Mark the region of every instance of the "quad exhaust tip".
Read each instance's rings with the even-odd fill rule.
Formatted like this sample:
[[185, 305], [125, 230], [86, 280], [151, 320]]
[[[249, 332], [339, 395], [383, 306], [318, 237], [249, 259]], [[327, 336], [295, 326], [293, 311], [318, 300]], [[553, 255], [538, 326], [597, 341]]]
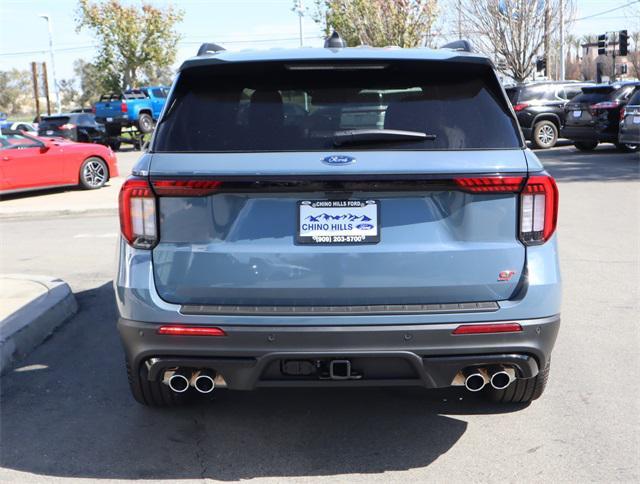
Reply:
[[215, 374], [213, 371], [206, 369], [195, 372], [193, 375], [191, 381], [192, 386], [199, 392], [205, 394], [209, 393], [213, 391], [215, 387]]
[[[177, 393], [183, 393], [187, 391], [189, 387], [190, 383], [190, 379], [187, 371], [179, 369], [172, 372], [165, 372], [165, 383], [167, 383], [171, 390]], [[170, 373], [173, 374], [166, 375]]]
[[464, 378], [464, 385], [467, 390], [473, 392], [477, 392], [483, 389], [489, 381], [489, 377], [484, 369], [475, 369], [471, 370], [467, 370], [463, 371]]
[[218, 374], [213, 370], [207, 369], [196, 370], [187, 368], [175, 368], [164, 371], [163, 383], [168, 385], [171, 390], [177, 393], [185, 393], [191, 386], [200, 393], [205, 394], [211, 393], [217, 387], [226, 387], [226, 383], [222, 376]]

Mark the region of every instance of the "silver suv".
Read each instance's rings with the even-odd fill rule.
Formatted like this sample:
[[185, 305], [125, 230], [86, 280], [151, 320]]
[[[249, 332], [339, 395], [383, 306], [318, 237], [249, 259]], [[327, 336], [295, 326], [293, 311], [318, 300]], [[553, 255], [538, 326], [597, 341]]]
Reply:
[[561, 290], [555, 234], [558, 202], [557, 186], [522, 140], [514, 113], [487, 57], [454, 50], [352, 48], [281, 50], [236, 53], [204, 48], [202, 54], [183, 63], [147, 153], [142, 156], [120, 192], [121, 242], [115, 289], [120, 315], [118, 326], [125, 349], [132, 393], [136, 400], [147, 405], [172, 405], [220, 388], [248, 390], [260, 387], [411, 385], [433, 388], [459, 385], [501, 402], [528, 402], [540, 397], [547, 380], [551, 351], [558, 333]]

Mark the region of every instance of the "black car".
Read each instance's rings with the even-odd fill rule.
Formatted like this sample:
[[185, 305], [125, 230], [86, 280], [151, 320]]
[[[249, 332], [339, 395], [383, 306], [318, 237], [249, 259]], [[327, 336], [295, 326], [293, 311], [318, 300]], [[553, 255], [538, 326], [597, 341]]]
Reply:
[[640, 89], [636, 89], [621, 113], [621, 118], [618, 142], [622, 144], [633, 145], [640, 144]]
[[526, 139], [531, 141], [534, 147], [543, 149], [553, 147], [556, 143], [565, 121], [565, 112], [564, 107], [568, 100], [581, 93], [581, 88], [585, 86], [594, 85], [589, 83], [567, 82], [538, 82], [519, 85], [507, 88], [506, 92], [512, 104], [522, 131]]
[[633, 94], [640, 86], [640, 82], [604, 84], [583, 88], [582, 93], [574, 98], [565, 106], [566, 116], [566, 122], [563, 131], [563, 136], [572, 140], [577, 148], [584, 151], [593, 150], [600, 142], [614, 143], [620, 150], [629, 152], [638, 150], [638, 144], [621, 143], [618, 139], [619, 128], [622, 110]]
[[106, 144], [106, 135], [104, 125], [97, 123], [93, 114], [87, 113], [66, 113], [42, 117], [38, 127], [38, 136], [49, 136], [60, 137], [80, 142], [84, 142]]

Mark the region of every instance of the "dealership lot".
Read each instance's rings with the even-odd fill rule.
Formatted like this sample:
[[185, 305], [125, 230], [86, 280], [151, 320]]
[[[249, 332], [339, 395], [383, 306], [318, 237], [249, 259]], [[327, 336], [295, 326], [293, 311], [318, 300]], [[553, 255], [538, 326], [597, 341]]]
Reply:
[[[560, 187], [559, 237], [564, 283], [563, 325], [554, 354], [549, 387], [542, 398], [528, 407], [494, 407], [463, 391], [426, 392], [420, 389], [266, 390], [249, 393], [213, 392], [212, 401], [176, 410], [151, 410], [135, 404], [128, 392], [122, 352], [115, 329], [116, 314], [111, 286], [119, 227], [115, 208], [80, 214], [39, 216], [37, 210], [17, 210], [24, 215], [2, 219], [2, 252], [0, 263], [4, 272], [45, 273], [66, 279], [76, 293], [80, 313], [2, 379], [1, 480], [65, 480], [69, 478], [227, 480], [259, 478], [270, 480], [355, 482], [415, 480], [450, 481], [635, 481], [639, 480], [639, 391], [627, 374], [639, 365], [637, 328], [640, 238], [639, 155], [619, 153], [606, 145], [591, 153], [581, 153], [567, 146], [537, 153]], [[0, 204], [51, 207], [52, 197], [63, 206], [69, 197], [81, 197], [84, 204], [101, 192], [58, 191], [13, 198]], [[137, 153], [120, 153], [121, 172], [128, 172]]]

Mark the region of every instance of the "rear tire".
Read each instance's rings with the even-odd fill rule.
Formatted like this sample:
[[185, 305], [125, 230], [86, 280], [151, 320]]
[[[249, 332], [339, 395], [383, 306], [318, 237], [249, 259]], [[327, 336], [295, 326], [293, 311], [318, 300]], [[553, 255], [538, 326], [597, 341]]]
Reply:
[[128, 361], [126, 363], [127, 374], [130, 388], [133, 398], [140, 404], [151, 407], [173, 407], [185, 404], [190, 400], [191, 389], [184, 393], [175, 393], [166, 385], [160, 381], [149, 381], [147, 369], [145, 365], [141, 365], [138, 372], [133, 371]]
[[153, 130], [153, 120], [150, 115], [146, 113], [139, 114], [139, 119], [137, 123], [137, 126], [140, 132], [144, 134], [151, 133]]
[[538, 373], [535, 377], [526, 379], [518, 379], [513, 382], [506, 388], [498, 391], [489, 385], [487, 385], [484, 396], [489, 400], [498, 403], [517, 403], [515, 404], [529, 403], [539, 398], [543, 393], [546, 387], [550, 370], [550, 362], [546, 367]]
[[95, 157], [90, 157], [83, 162], [80, 168], [80, 172], [79, 176], [80, 184], [83, 188], [91, 190], [101, 188], [106, 183], [109, 178], [109, 172], [107, 164], [101, 158]]
[[598, 143], [599, 142], [574, 142], [574, 145], [578, 150], [583, 151], [592, 151], [597, 147]]
[[534, 147], [540, 149], [548, 149], [553, 147], [556, 145], [558, 137], [558, 129], [552, 121], [544, 120], [535, 124], [532, 133], [531, 141]]
[[640, 145], [631, 144], [619, 143], [615, 143], [616, 147], [619, 151], [627, 153], [631, 153], [639, 151]]

